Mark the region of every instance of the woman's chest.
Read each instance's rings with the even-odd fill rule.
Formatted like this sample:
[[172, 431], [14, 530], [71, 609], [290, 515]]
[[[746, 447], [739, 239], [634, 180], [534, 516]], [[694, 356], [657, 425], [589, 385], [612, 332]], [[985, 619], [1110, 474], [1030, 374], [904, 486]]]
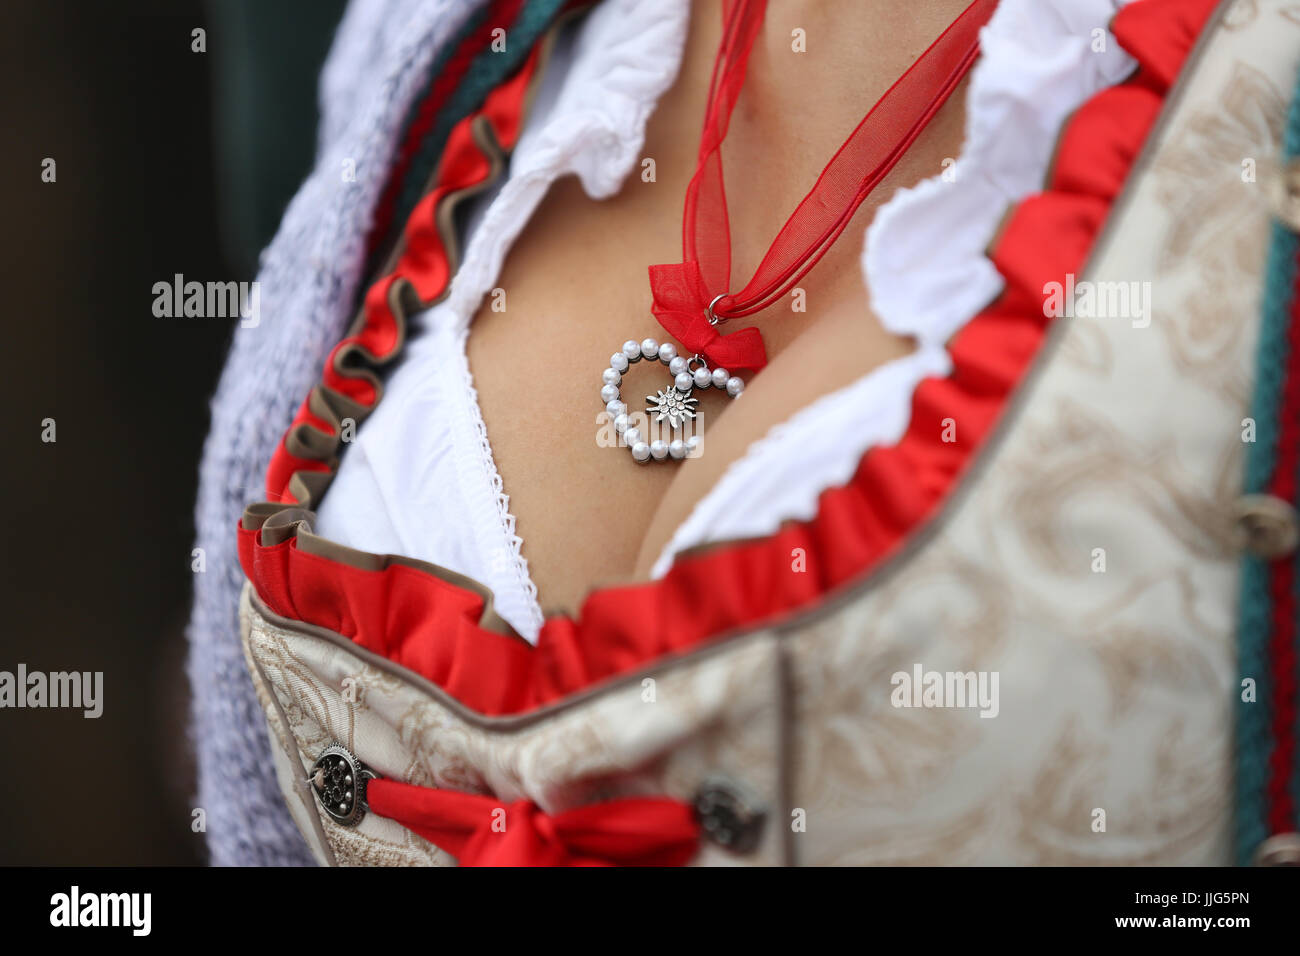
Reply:
[[[730, 320], [718, 328], [724, 335], [751, 324], [761, 332], [769, 361], [759, 374], [743, 373], [746, 388], [738, 401], [717, 387], [696, 388], [690, 432], [702, 440], [699, 455], [636, 463], [613, 428], [605, 388], [612, 357], [629, 341], [653, 340], [681, 348], [651, 314], [650, 265], [682, 261], [683, 197], [695, 168], [695, 138], [672, 94], [649, 124], [642, 162], [615, 196], [595, 203], [573, 177], [557, 179], [505, 255], [495, 288], [485, 296], [472, 321], [466, 349], [489, 441], [545, 611], [573, 611], [591, 588], [623, 577], [645, 577], [681, 523], [752, 444], [803, 407], [913, 349], [910, 340], [886, 332], [870, 310], [861, 262], [861, 238], [879, 201], [931, 173], [943, 156], [960, 148], [963, 112], [956, 98], [939, 114], [908, 155], [858, 211], [843, 234], [790, 294], [754, 316]], [[821, 168], [811, 150], [800, 161], [786, 164], [731, 161], [727, 174], [733, 289], [742, 286]], [[621, 372], [615, 382], [633, 424], [667, 441], [686, 436], [656, 421], [655, 395], [673, 385], [673, 375], [662, 361], [641, 361]], [[761, 153], [762, 131], [748, 129], [742, 118], [728, 136], [728, 154], [743, 159]]]
[[[610, 360], [629, 341], [651, 340], [681, 348], [653, 317], [647, 271], [651, 264], [680, 260], [680, 189], [631, 177], [618, 197], [597, 204], [586, 198], [576, 180], [559, 180], [510, 251], [494, 291], [483, 302], [473, 320], [466, 349], [493, 457], [545, 611], [574, 610], [591, 587], [646, 574], [673, 532], [722, 475], [768, 429], [829, 390], [851, 382], [877, 364], [905, 353], [909, 345], [883, 332], [865, 310], [865, 291], [853, 243], [834, 250], [800, 289], [804, 302], [779, 303], [759, 317], [734, 321], [759, 326], [772, 359], [758, 376], [743, 373], [747, 388], [738, 398], [717, 387], [693, 388], [690, 420], [660, 419], [659, 393], [673, 388], [674, 374], [662, 360], [635, 361], [619, 373]], [[632, 425], [646, 441], [700, 439], [698, 455], [637, 463], [608, 410], [612, 381]]]

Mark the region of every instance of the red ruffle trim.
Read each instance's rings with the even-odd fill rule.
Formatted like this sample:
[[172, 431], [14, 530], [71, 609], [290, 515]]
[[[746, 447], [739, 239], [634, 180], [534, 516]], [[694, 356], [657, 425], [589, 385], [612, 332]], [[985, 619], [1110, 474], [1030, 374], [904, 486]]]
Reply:
[[[521, 130], [525, 99], [540, 56], [536, 49], [517, 74], [490, 93], [481, 109], [455, 124], [440, 161], [436, 184], [415, 207], [403, 231], [403, 250], [392, 272], [369, 287], [358, 324], [329, 353], [322, 379], [323, 386], [369, 410], [377, 404], [383, 391], [374, 370], [392, 361], [403, 342], [403, 323], [394, 312], [394, 297], [405, 292], [394, 287], [406, 283], [423, 304], [437, 299], [447, 288], [453, 269], [437, 218], [447, 197], [480, 186], [492, 177], [493, 160], [475, 140], [475, 124], [486, 120], [501, 150], [512, 150]], [[301, 435], [303, 429], [313, 429], [329, 442], [338, 440], [336, 427], [312, 411], [309, 398], [304, 401], [272, 457], [266, 479], [267, 500], [291, 504], [298, 503], [289, 483], [297, 472], [330, 472], [334, 468], [330, 461], [298, 456], [289, 451], [292, 437], [297, 436], [296, 447], [319, 445], [320, 441]]]
[[[240, 558], [261, 599], [275, 614], [328, 628], [424, 676], [474, 711], [496, 715], [529, 711], [594, 684], [742, 630], [755, 630], [807, 609], [881, 565], [939, 509], [994, 426], [1045, 337], [1044, 285], [1080, 271], [1181, 66], [1215, 7], [1217, 0], [1137, 0], [1114, 17], [1113, 33], [1141, 66], [1132, 78], [1091, 98], [1067, 123], [1046, 189], [1015, 208], [991, 256], [1007, 285], [1000, 298], [968, 323], [950, 342], [953, 370], [949, 377], [924, 380], [915, 391], [910, 427], [897, 445], [869, 450], [849, 484], [824, 492], [816, 518], [788, 525], [770, 537], [682, 556], [661, 580], [593, 592], [576, 619], [555, 616], [545, 622], [536, 647], [479, 626], [483, 599], [421, 570], [400, 565], [371, 571], [301, 551], [294, 538], [266, 548], [257, 526], [240, 529]], [[408, 224], [409, 262], [416, 265], [424, 291], [436, 291], [446, 280], [446, 267], [429, 214], [436, 197], [430, 197]], [[384, 293], [373, 291], [367, 302], [368, 323], [356, 339], [376, 355], [394, 347], [394, 330], [384, 322]], [[377, 394], [330, 364], [326, 382], [360, 402], [373, 403]], [[449, 149], [448, 169], [478, 173], [464, 137]], [[279, 462], [267, 480], [271, 492], [282, 492], [295, 462]], [[804, 549], [806, 573], [791, 573], [794, 549]], [[944, 418], [956, 421], [956, 441], [942, 441]], [[513, 141], [502, 115], [501, 142]]]

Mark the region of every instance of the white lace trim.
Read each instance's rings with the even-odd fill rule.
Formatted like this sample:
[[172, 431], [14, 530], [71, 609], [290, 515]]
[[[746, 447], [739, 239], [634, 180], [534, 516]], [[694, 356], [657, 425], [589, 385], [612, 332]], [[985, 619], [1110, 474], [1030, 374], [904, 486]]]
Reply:
[[[515, 584], [522, 596], [519, 600], [512, 600], [508, 592], [493, 595], [499, 605], [503, 605], [507, 613], [516, 605], [523, 605], [518, 610], [527, 615], [529, 627], [522, 629], [534, 640], [545, 620], [539, 603], [537, 586], [531, 577], [527, 560], [522, 554], [522, 539], [516, 532], [516, 519], [509, 509], [509, 497], [504, 491], [503, 481], [496, 466], [468, 360], [467, 345], [469, 327], [461, 327], [456, 334], [457, 391], [464, 396], [465, 417], [476, 439], [472, 444], [477, 452], [477, 465], [491, 490], [495, 507], [495, 516], [505, 542], [507, 561]], [[497, 612], [502, 614], [502, 608], [498, 605]]]

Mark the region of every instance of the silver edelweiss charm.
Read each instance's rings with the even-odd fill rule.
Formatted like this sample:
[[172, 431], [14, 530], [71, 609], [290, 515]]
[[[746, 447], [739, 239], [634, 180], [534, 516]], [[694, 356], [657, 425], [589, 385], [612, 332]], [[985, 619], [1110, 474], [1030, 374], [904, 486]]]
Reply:
[[[629, 340], [611, 358], [608, 367], [603, 370], [600, 398], [621, 440], [619, 444], [628, 446], [634, 460], [639, 463], [669, 459], [677, 460], [698, 455], [702, 447], [700, 435], [672, 435], [688, 423], [696, 420], [698, 399], [692, 396], [692, 390], [714, 387], [734, 399], [743, 392], [744, 382], [723, 368], [709, 368], [703, 356], [697, 354], [689, 358], [678, 355], [674, 345], [647, 338], [640, 342]], [[661, 438], [643, 434], [628, 413], [628, 405], [619, 398], [622, 377], [629, 367], [644, 358], [661, 362], [673, 377], [673, 383], [652, 396], [647, 396], [649, 424], [667, 421], [671, 433]]]
[[647, 396], [647, 401], [651, 403], [646, 409], [647, 414], [654, 416], [656, 422], [667, 420], [671, 428], [676, 429], [683, 423], [696, 417], [695, 407], [699, 400], [690, 396], [690, 392], [682, 393], [674, 385], [660, 391], [654, 396]]

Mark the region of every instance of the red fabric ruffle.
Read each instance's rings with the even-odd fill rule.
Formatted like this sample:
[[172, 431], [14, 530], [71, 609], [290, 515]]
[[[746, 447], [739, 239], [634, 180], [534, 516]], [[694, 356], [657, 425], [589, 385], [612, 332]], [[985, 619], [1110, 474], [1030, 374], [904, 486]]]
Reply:
[[504, 806], [497, 797], [417, 786], [383, 778], [370, 781], [367, 790], [368, 807], [375, 813], [395, 820], [457, 858], [459, 866], [681, 866], [690, 861], [698, 849], [701, 828], [690, 805], [664, 797], [632, 797], [594, 803], [550, 815], [530, 801], [518, 800]]
[[[437, 221], [438, 208], [448, 196], [484, 183], [491, 175], [492, 162], [474, 140], [474, 123], [486, 121], [502, 150], [512, 149], [520, 132], [525, 98], [540, 56], [537, 49], [513, 77], [490, 93], [481, 109], [453, 126], [440, 163], [436, 186], [418, 202], [404, 229], [404, 249], [391, 273], [372, 285], [364, 298], [360, 325], [336, 345], [326, 361], [322, 384], [369, 409], [376, 405], [381, 394], [368, 370], [392, 360], [402, 341], [401, 324], [393, 311], [394, 285], [408, 282], [421, 302], [430, 302], [445, 292], [453, 269]], [[334, 437], [335, 428], [312, 413], [306, 399], [274, 453], [267, 471], [266, 490], [268, 501], [296, 503], [288, 485], [296, 471], [330, 472], [331, 463], [293, 455], [285, 444], [289, 435], [306, 426]]]

